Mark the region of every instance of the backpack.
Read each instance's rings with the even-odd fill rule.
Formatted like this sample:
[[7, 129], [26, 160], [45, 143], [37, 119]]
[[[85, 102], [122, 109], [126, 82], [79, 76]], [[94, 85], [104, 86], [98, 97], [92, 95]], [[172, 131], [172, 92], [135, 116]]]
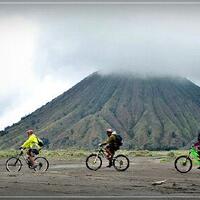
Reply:
[[44, 142], [39, 138], [37, 136], [38, 144], [41, 148], [42, 147], [44, 146]]
[[123, 145], [123, 141], [122, 137], [118, 134], [116, 134], [116, 142], [118, 146], [122, 146]]

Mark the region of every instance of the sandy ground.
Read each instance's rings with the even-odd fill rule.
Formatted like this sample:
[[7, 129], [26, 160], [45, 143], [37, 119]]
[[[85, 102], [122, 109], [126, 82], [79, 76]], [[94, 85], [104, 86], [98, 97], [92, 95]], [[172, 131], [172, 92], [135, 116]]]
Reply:
[[[4, 199], [18, 196], [19, 199], [26, 198], [32, 199], [37, 197], [37, 199], [57, 199], [61, 198], [70, 199], [112, 199], [110, 198], [119, 199], [184, 199], [200, 199], [200, 170], [193, 168], [188, 174], [180, 174], [174, 169], [173, 162], [165, 163], [160, 162], [159, 159], [137, 157], [132, 159], [128, 170], [124, 172], [118, 172], [113, 168], [107, 168], [104, 166], [108, 163], [103, 162], [103, 167], [97, 171], [91, 171], [86, 168], [84, 159], [72, 161], [56, 160], [50, 161], [50, 167], [48, 171], [44, 173], [36, 173], [24, 166], [19, 173], [10, 173], [5, 170], [5, 163], [6, 159], [0, 159], [0, 198]], [[161, 185], [152, 186], [152, 182], [166, 180], [166, 182]]]

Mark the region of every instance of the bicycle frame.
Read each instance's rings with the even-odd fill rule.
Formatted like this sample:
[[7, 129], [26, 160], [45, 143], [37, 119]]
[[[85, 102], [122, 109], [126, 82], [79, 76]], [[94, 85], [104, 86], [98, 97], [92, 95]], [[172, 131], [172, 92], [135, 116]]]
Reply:
[[20, 161], [20, 158], [24, 158], [23, 159], [26, 163], [28, 165], [30, 164], [28, 163], [29, 161], [27, 157], [26, 156], [22, 150], [19, 154], [18, 153], [16, 157], [17, 159], [15, 165], [19, 159]]
[[[103, 158], [106, 158], [107, 160], [107, 157], [105, 149], [103, 147], [99, 147], [101, 148], [97, 149], [97, 158], [99, 156]], [[114, 157], [115, 154], [114, 152], [112, 160], [116, 157]], [[97, 159], [96, 157], [95, 161], [96, 163], [96, 159]]]
[[104, 147], [100, 147], [97, 151], [97, 158], [98, 156], [102, 157], [106, 157], [105, 152], [103, 148]]
[[189, 156], [187, 157], [191, 157], [196, 161], [197, 161], [200, 166], [200, 164], [199, 155], [197, 151], [194, 147], [191, 147], [190, 151], [189, 149]]

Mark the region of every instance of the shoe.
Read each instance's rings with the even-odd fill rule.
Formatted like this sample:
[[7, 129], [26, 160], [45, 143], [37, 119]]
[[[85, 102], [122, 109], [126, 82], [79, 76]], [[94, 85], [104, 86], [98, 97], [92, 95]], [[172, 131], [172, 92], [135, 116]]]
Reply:
[[112, 162], [109, 162], [109, 165], [105, 167], [109, 167], [108, 168], [112, 167]]
[[35, 166], [30, 166], [30, 169], [35, 169], [39, 166], [37, 165], [33, 165]]
[[40, 171], [43, 165], [41, 164], [43, 163], [39, 163], [39, 169]]
[[200, 169], [200, 165], [199, 167], [196, 169]]

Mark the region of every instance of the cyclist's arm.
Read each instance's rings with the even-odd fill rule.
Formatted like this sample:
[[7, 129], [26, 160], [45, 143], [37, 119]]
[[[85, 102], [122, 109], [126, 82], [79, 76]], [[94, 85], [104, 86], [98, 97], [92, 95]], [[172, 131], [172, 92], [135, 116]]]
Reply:
[[31, 138], [30, 138], [26, 140], [21, 147], [25, 149], [25, 148], [29, 148], [31, 144], [32, 140], [31, 142]]

